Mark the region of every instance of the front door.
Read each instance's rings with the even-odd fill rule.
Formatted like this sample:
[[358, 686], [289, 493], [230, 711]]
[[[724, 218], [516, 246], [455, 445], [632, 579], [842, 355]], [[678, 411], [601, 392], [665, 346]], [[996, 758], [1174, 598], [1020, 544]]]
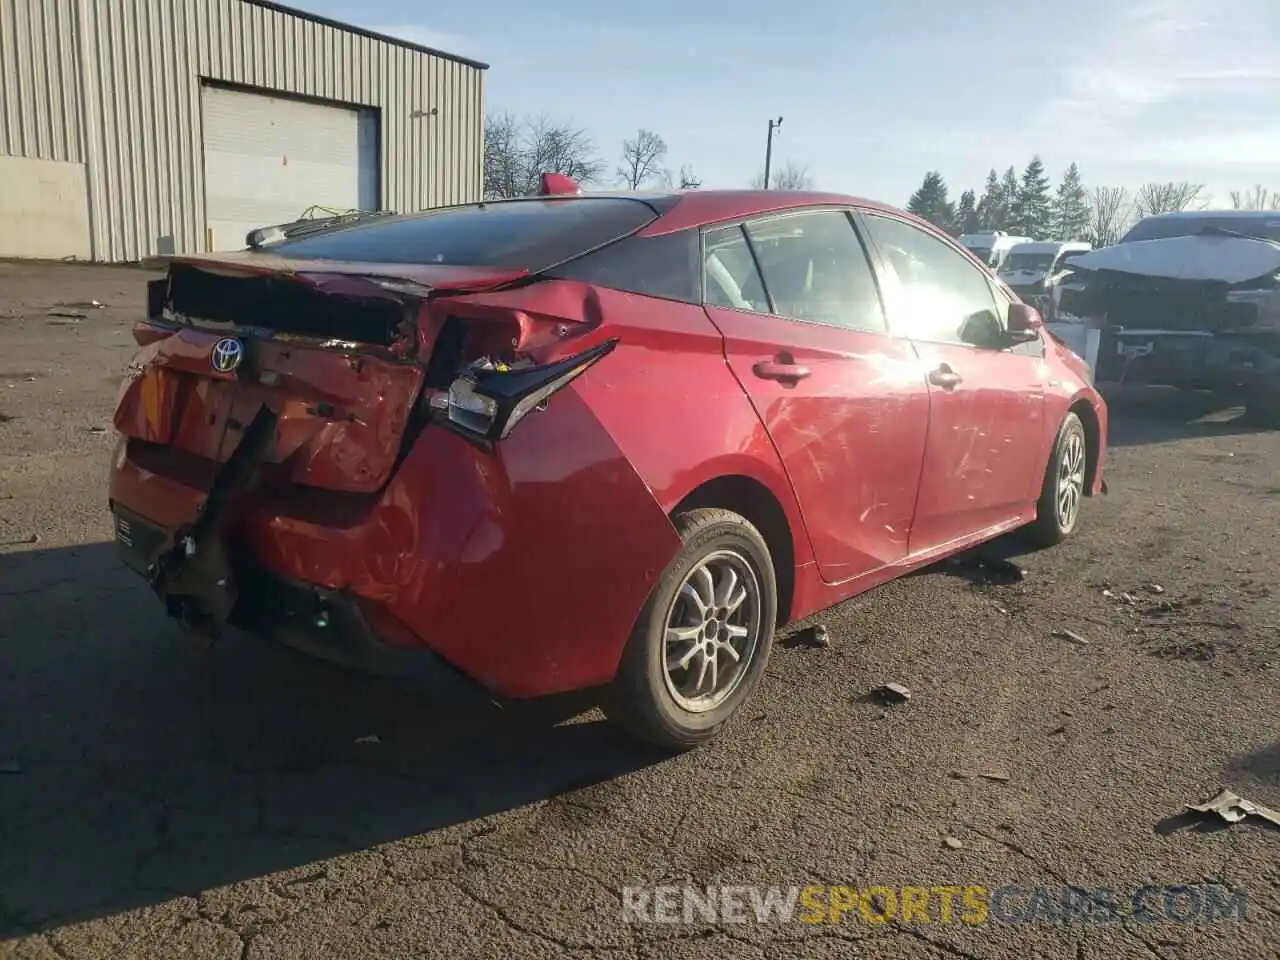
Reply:
[[846, 581], [906, 558], [928, 425], [929, 394], [910, 343], [889, 335], [872, 269], [848, 211], [830, 209], [771, 216], [709, 230], [703, 239], [707, 314], [724, 336], [727, 361], [752, 402], [779, 453], [801, 509], [823, 580], [833, 583]]
[[869, 212], [861, 218], [879, 256], [892, 327], [914, 345], [929, 385], [931, 401], [930, 427], [910, 549], [915, 554], [948, 544], [1026, 514], [1033, 506], [1044, 466], [1038, 440], [1043, 434], [1044, 396], [1047, 373], [1041, 341], [1012, 345], [1004, 334], [1008, 302], [981, 269], [944, 239], [900, 218]]

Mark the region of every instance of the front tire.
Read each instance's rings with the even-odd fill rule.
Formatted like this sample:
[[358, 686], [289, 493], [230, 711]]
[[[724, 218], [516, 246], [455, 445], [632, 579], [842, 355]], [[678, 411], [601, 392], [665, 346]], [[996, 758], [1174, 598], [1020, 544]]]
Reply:
[[1052, 546], [1060, 543], [1073, 533], [1078, 524], [1084, 495], [1087, 469], [1087, 440], [1083, 425], [1078, 414], [1068, 413], [1060, 427], [1044, 476], [1041, 493], [1037, 505], [1037, 517], [1025, 530], [1026, 538], [1040, 546]]
[[770, 554], [761, 534], [744, 517], [723, 509], [697, 509], [676, 516], [673, 521], [684, 547], [661, 576], [641, 612], [625, 649], [618, 673], [602, 705], [607, 716], [637, 738], [674, 750], [689, 750], [713, 739], [753, 692], [768, 662], [777, 614], [777, 587]]

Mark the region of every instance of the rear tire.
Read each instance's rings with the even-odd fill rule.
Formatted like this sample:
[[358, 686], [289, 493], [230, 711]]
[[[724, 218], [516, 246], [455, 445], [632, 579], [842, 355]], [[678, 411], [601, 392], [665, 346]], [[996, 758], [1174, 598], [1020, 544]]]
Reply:
[[1068, 413], [1061, 425], [1045, 471], [1041, 494], [1037, 502], [1037, 518], [1023, 530], [1026, 539], [1039, 546], [1052, 546], [1060, 543], [1073, 533], [1078, 525], [1085, 490], [1084, 486], [1087, 473], [1087, 439], [1082, 422], [1076, 413]]
[[624, 652], [617, 677], [607, 691], [602, 706], [608, 717], [635, 737], [677, 751], [689, 750], [713, 739], [750, 696], [766, 668], [777, 614], [776, 579], [767, 545], [755, 527], [742, 516], [723, 509], [697, 509], [676, 516], [673, 522], [684, 543], [680, 552], [663, 573], [642, 610]]

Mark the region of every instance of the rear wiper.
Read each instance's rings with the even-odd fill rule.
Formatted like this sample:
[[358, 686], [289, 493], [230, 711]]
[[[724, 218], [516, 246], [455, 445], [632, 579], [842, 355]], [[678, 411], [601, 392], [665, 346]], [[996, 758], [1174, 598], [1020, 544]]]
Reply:
[[384, 210], [375, 211], [352, 211], [324, 217], [314, 217], [304, 216], [292, 222], [262, 227], [250, 231], [246, 237], [246, 244], [249, 249], [257, 250], [287, 240], [308, 236], [351, 225], [369, 219], [391, 215], [394, 211]]

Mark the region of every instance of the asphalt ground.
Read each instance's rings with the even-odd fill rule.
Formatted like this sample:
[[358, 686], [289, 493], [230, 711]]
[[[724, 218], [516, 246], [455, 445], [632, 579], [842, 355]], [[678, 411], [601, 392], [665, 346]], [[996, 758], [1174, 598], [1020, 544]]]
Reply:
[[[634, 746], [574, 697], [499, 709], [482, 703], [432, 703], [410, 689], [352, 675], [238, 634], [203, 652], [186, 641], [142, 583], [116, 560], [105, 499], [115, 389], [133, 351], [128, 326], [142, 313], [146, 274], [136, 269], [0, 263], [0, 956], [25, 958], [652, 957], [1228, 960], [1280, 956], [1280, 832], [1254, 816], [1231, 826], [1184, 813], [1222, 788], [1280, 809], [1280, 607], [1276, 537], [1280, 527], [1280, 432], [1256, 432], [1204, 399], [1148, 390], [1114, 399], [1107, 497], [1088, 502], [1080, 534], [1058, 549], [1023, 555], [1012, 541], [992, 547], [1027, 571], [1021, 582], [972, 563], [940, 565], [822, 614], [832, 646], [810, 647], [792, 630], [777, 646], [764, 684], [743, 716], [713, 746], [673, 759]], [[682, 887], [810, 888], [790, 920], [757, 921], [745, 889], [712, 921], [679, 899]], [[906, 685], [910, 700], [886, 705], [867, 694], [886, 681]], [[733, 902], [748, 902], [746, 922], [734, 922]], [[97, 299], [105, 308], [58, 306]]]

